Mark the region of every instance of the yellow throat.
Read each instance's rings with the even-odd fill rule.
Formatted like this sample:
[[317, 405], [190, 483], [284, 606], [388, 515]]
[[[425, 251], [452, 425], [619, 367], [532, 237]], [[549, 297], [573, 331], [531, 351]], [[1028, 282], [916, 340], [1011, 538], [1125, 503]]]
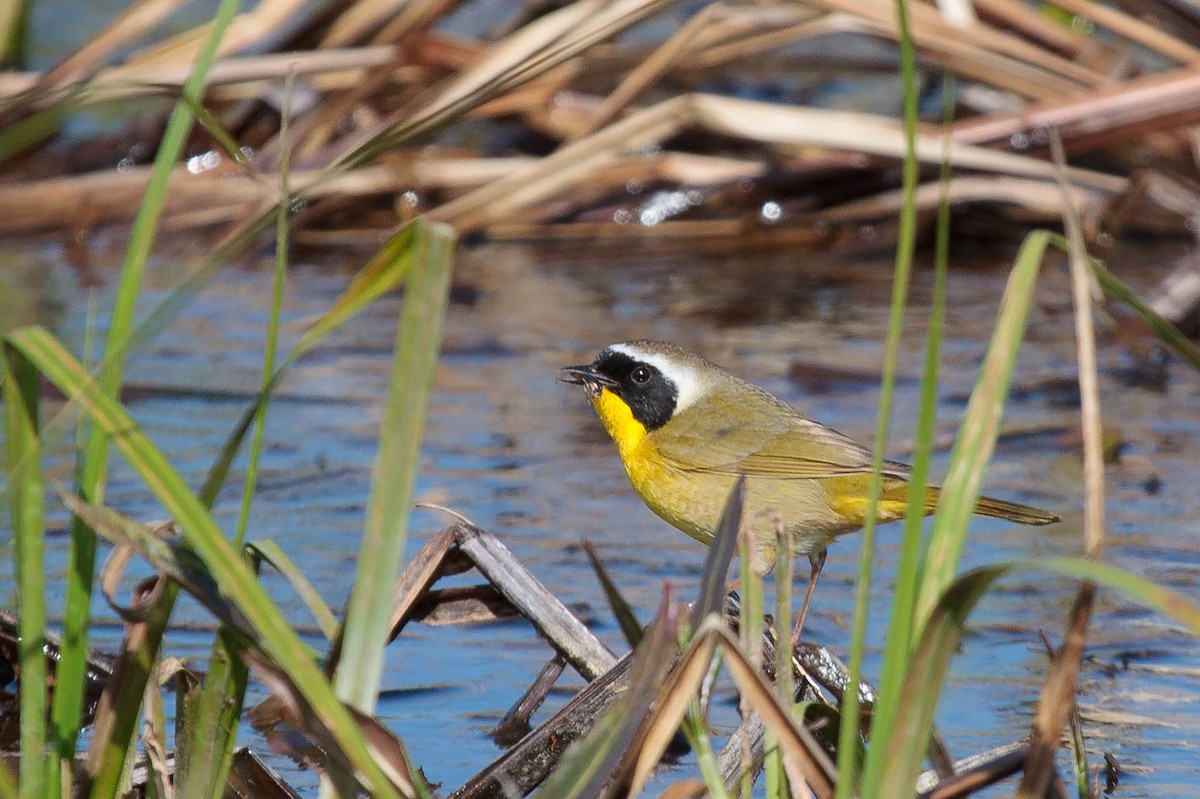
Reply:
[[644, 425], [635, 418], [629, 406], [613, 392], [605, 388], [593, 401], [595, 409], [610, 436], [617, 445], [622, 460], [628, 465], [629, 460], [648, 435]]

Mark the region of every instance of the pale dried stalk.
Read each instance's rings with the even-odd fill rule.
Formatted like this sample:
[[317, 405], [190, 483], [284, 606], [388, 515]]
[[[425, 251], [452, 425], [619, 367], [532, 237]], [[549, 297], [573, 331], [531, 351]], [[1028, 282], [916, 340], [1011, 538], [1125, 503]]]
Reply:
[[[265, 80], [280, 81], [291, 71], [300, 76], [345, 73], [353, 77], [365, 69], [389, 63], [396, 57], [396, 48], [389, 45], [341, 50], [285, 53], [248, 57], [229, 57], [213, 63], [208, 82], [210, 87]], [[142, 65], [121, 66], [102, 70], [84, 86], [77, 99], [81, 102], [104, 102], [162, 92], [164, 87], [181, 87], [191, 72], [190, 64], [156, 66]], [[34, 73], [8, 73], [0, 76], [0, 97], [13, 96], [34, 87], [46, 79]]]
[[1040, 43], [1072, 58], [1098, 46], [1093, 40], [1051, 19], [1033, 7], [1022, 3], [1015, 3], [1010, 0], [975, 0], [975, 5], [980, 14], [986, 18], [994, 19], [1005, 25], [1016, 29], [1025, 37]]
[[[1062, 95], [1105, 83], [1105, 77], [1085, 67], [1046, 51], [1019, 38], [982, 24], [966, 29], [956, 27], [945, 22], [934, 8], [918, 3], [909, 6], [911, 31], [914, 42], [924, 55], [940, 53], [952, 59], [956, 69], [992, 85], [1006, 76], [1012, 83], [1010, 88], [1032, 97]], [[894, 7], [890, 1], [878, 0], [809, 0], [815, 6], [860, 16], [877, 24], [893, 40], [897, 35]], [[992, 70], [1001, 70], [1001, 75], [987, 75]]]
[[[767, 103], [707, 95], [689, 95], [680, 99], [690, 99], [694, 108], [694, 121], [708, 130], [781, 146], [816, 146], [900, 159], [904, 154], [904, 144], [899, 124], [894, 119], [863, 114], [796, 107], [784, 107]], [[1038, 159], [969, 146], [965, 147], [956, 142], [949, 146], [948, 155], [952, 166], [1029, 177], [1053, 177], [1055, 167]], [[1089, 170], [1069, 169], [1068, 174], [1073, 183], [1115, 193], [1122, 190], [1129, 184], [1125, 179]], [[943, 157], [941, 134], [921, 132], [916, 141], [916, 157], [922, 164], [939, 165]]]
[[801, 7], [744, 7], [732, 8], [716, 3], [701, 10], [647, 58], [635, 66], [596, 111], [594, 118], [570, 138], [590, 134], [607, 124], [641, 92], [668, 71], [677, 68], [707, 68], [741, 58], [759, 55], [765, 51], [831, 32], [815, 11]]
[[[149, 167], [115, 170], [0, 186], [0, 232], [26, 232], [59, 228], [72, 219], [87, 219], [92, 224], [128, 221], [136, 210], [150, 174]], [[533, 157], [485, 158], [437, 158], [412, 156], [389, 156], [383, 163], [356, 169], [326, 180], [321, 170], [302, 170], [290, 174], [291, 188], [303, 191], [311, 199], [397, 194], [405, 191], [457, 193], [477, 189], [537, 163]], [[264, 207], [279, 200], [276, 182], [229, 167], [194, 175], [181, 166], [172, 177], [167, 211], [172, 227], [184, 227], [186, 223], [211, 224], [241, 218], [248, 208]], [[632, 179], [655, 179], [698, 186], [727, 184], [736, 180], [760, 177], [766, 168], [760, 163], [677, 153], [617, 159], [591, 176], [599, 186], [620, 186]]]
[[373, 35], [370, 40], [373, 44], [399, 43], [418, 33], [424, 33], [438, 20], [458, 5], [459, 0], [427, 0], [419, 3], [408, 3], [389, 21]]
[[1188, 67], [1166, 73], [1147, 75], [1079, 96], [1033, 105], [1017, 113], [974, 118], [956, 123], [952, 135], [958, 143], [985, 144], [1005, 142], [1015, 136], [1057, 128], [1065, 140], [1086, 139], [1096, 144], [1135, 131], [1141, 133], [1171, 129], [1200, 119], [1200, 67]]
[[[1099, 397], [1098, 368], [1094, 322], [1093, 298], [1103, 296], [1097, 280], [1089, 265], [1078, 214], [1068, 196], [1065, 201], [1065, 223], [1070, 246], [1069, 261], [1074, 309], [1081, 408], [1081, 424], [1084, 454], [1085, 494], [1084, 530], [1086, 556], [1099, 560], [1104, 544], [1105, 527], [1104, 494], [1105, 490], [1102, 416]], [[1061, 139], [1052, 133], [1051, 146], [1057, 164], [1065, 162]], [[1066, 180], [1060, 177], [1060, 183], [1066, 195]]]
[[[904, 157], [904, 138], [895, 120], [867, 115], [796, 107], [692, 93], [678, 97], [633, 114], [592, 135], [572, 143], [527, 168], [432, 210], [429, 217], [452, 223], [461, 230], [476, 229], [505, 218], [587, 180], [591, 174], [622, 155], [642, 149], [693, 125], [714, 132], [783, 147], [816, 146], [896, 158]], [[1040, 160], [953, 143], [949, 155], [954, 166], [1027, 177], [1053, 178], [1054, 167]], [[1129, 185], [1125, 179], [1085, 170], [1070, 170], [1071, 180], [1081, 186], [1114, 194]], [[943, 156], [940, 135], [928, 134], [917, 138], [917, 157], [924, 163], [939, 164]]]
[[711, 32], [715, 23], [729, 20], [729, 10], [721, 4], [713, 4], [706, 7], [692, 17], [650, 55], [629, 72], [617, 87], [601, 104], [590, 121], [571, 138], [577, 138], [591, 134], [613, 120], [619, 111], [628, 105], [644, 90], [684, 57], [693, 53], [702, 36]]
[[437, 127], [481, 104], [515, 89], [559, 66], [591, 47], [664, 8], [670, 0], [578, 0], [572, 4], [542, 17], [489, 48], [476, 65], [450, 82], [431, 91], [432, 98], [416, 108], [402, 108], [371, 129], [360, 133], [329, 166], [332, 171], [340, 170], [395, 142], [402, 141]]
[[94, 73], [99, 64], [115, 50], [128, 44], [183, 4], [184, 0], [143, 0], [128, 7], [110, 23], [83, 45], [42, 75], [40, 85], [46, 87], [77, 82]]
[[[243, 50], [278, 32], [279, 28], [301, 11], [305, 5], [304, 0], [261, 0], [253, 11], [237, 15], [229, 25], [219, 47], [218, 55], [223, 56]], [[159, 65], [180, 64], [189, 65], [196, 57], [209, 34], [210, 25], [206, 23], [136, 53], [128, 60], [126, 64]]]
[[[1063, 193], [1051, 180], [990, 176], [961, 176], [951, 179], [946, 188], [946, 196], [952, 206], [970, 203], [1008, 204], [1033, 213], [1048, 221], [1060, 219], [1063, 211]], [[833, 223], [858, 223], [895, 218], [904, 200], [902, 191], [891, 190], [836, 205], [811, 214], [814, 218]], [[1072, 185], [1067, 190], [1072, 201], [1085, 217], [1092, 217], [1104, 210], [1114, 193]], [[940, 200], [940, 183], [934, 182], [919, 185], [915, 197], [915, 208], [920, 211], [935, 211]]]
[[402, 0], [357, 0], [335, 19], [321, 40], [321, 47], [344, 47], [360, 40], [372, 30], [377, 28], [387, 20], [403, 12], [407, 8], [421, 3], [407, 3]]
[[[1099, 399], [1092, 297], [1098, 288], [1088, 263], [1078, 214], [1066, 198], [1063, 219], [1069, 242], [1068, 258], [1070, 269], [1075, 319], [1084, 454], [1085, 496], [1084, 529], [1087, 557], [1100, 558], [1104, 536], [1104, 475], [1101, 413]], [[1062, 730], [1072, 707], [1087, 630], [1094, 606], [1095, 585], [1085, 582], [1081, 587], [1072, 608], [1065, 639], [1046, 676], [1038, 706], [1024, 776], [1018, 788], [1018, 796], [1043, 796], [1053, 774], [1053, 762]], [[1055, 163], [1061, 170], [1065, 162], [1061, 138], [1052, 130], [1049, 142]], [[1066, 181], [1060, 172], [1059, 180], [1065, 191]]]
[[730, 42], [709, 47], [689, 58], [687, 64], [688, 68], [707, 68], [741, 59], [749, 59], [769, 50], [838, 33], [877, 35], [877, 30], [861, 19], [847, 14], [827, 13], [818, 17], [790, 24], [782, 21], [775, 29], [743, 36]]
[[1200, 50], [1180, 39], [1119, 10], [1110, 6], [1104, 6], [1089, 0], [1054, 0], [1057, 6], [1070, 12], [1083, 16], [1101, 27], [1177, 61], [1183, 65], [1200, 65]]

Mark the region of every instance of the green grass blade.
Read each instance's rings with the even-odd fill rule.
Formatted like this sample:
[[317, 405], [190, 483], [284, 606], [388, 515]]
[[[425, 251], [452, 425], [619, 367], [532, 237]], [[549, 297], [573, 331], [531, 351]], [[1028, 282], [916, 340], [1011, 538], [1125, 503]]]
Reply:
[[28, 48], [29, 32], [29, 16], [31, 0], [5, 0], [0, 6], [0, 69], [19, 69], [24, 66]]
[[[892, 397], [899, 354], [900, 338], [916, 240], [916, 217], [915, 198], [920, 169], [916, 154], [916, 140], [918, 120], [918, 100], [916, 56], [909, 29], [906, 0], [896, 0], [900, 68], [903, 90], [903, 123], [905, 138], [905, 152], [902, 175], [902, 203], [899, 221], [892, 296], [880, 394], [868, 504], [862, 536], [858, 578], [856, 583], [854, 619], [849, 652], [849, 685], [861, 683], [872, 570], [878, 499], [882, 490], [882, 467], [890, 429]], [[839, 731], [836, 796], [840, 799], [848, 799], [854, 794], [857, 784], [857, 764], [855, 755], [859, 732], [859, 699], [857, 691], [848, 691], [843, 699], [842, 720]]]
[[729, 795], [717, 762], [717, 757], [703, 712], [699, 698], [695, 697], [691, 701], [684, 719], [679, 728], [691, 748], [703, 781], [710, 799], [730, 799]]
[[70, 100], [56, 102], [52, 107], [37, 111], [0, 130], [0, 165], [53, 137], [61, 131], [70, 111]]
[[48, 706], [46, 657], [44, 651], [46, 616], [44, 574], [44, 486], [41, 468], [41, 445], [38, 433], [38, 377], [33, 365], [17, 353], [7, 351], [0, 354], [4, 392], [4, 420], [9, 488], [9, 507], [13, 533], [18, 612], [20, 683], [19, 687], [20, 747], [19, 774], [20, 796], [24, 799], [41, 799], [45, 791], [47, 761], [44, 754], [47, 740], [46, 711]]
[[[894, 593], [879, 682], [879, 698], [874, 706], [872, 723], [876, 742], [883, 742], [892, 728], [892, 717], [899, 695], [912, 645], [916, 596], [920, 578], [922, 535], [926, 489], [936, 422], [938, 373], [944, 322], [949, 251], [950, 215], [948, 188], [952, 172], [948, 151], [953, 114], [954, 82], [948, 73], [943, 81], [944, 135], [944, 153], [940, 171], [941, 196], [938, 210], [935, 249], [934, 288], [926, 337], [926, 347], [919, 408], [914, 439], [916, 443], [908, 492], [909, 511], [906, 515], [897, 562]], [[865, 784], [871, 784], [875, 774], [867, 774]]]
[[241, 446], [269, 393], [295, 362], [373, 301], [396, 288], [412, 269], [415, 251], [413, 243], [423, 222], [419, 220], [406, 226], [388, 241], [359, 272], [333, 306], [305, 332], [245, 412], [221, 448], [217, 459], [207, 473], [200, 495], [205, 504], [211, 507], [224, 482]]
[[[176, 317], [185, 304], [201, 292], [228, 261], [222, 259], [218, 253], [211, 253], [181, 281], [155, 306], [149, 310], [145, 317], [127, 338], [122, 347], [111, 347], [100, 367], [88, 370], [94, 374], [103, 368], [104, 360], [127, 356], [162, 332]], [[42, 427], [43, 446], [47, 447], [63, 439], [71, 428], [74, 417], [74, 406], [68, 402], [56, 414], [45, 421]], [[244, 424], [248, 431], [254, 415], [252, 411]], [[0, 485], [0, 496], [4, 495], [8, 487]], [[83, 485], [82, 475], [77, 481], [79, 486]], [[79, 460], [86, 461], [86, 452]], [[89, 566], [86, 574], [93, 572]], [[72, 573], [84, 571], [72, 569]]]
[[746, 478], [740, 475], [725, 503], [713, 540], [709, 544], [702, 572], [699, 595], [691, 610], [689, 620], [692, 630], [697, 630], [701, 622], [708, 615], [721, 612], [726, 591], [727, 576], [732, 557], [738, 546], [738, 530], [742, 521], [746, 490]]
[[[1089, 257], [1089, 263], [1106, 295], [1124, 303], [1136, 312], [1151, 328], [1159, 338], [1197, 370], [1200, 370], [1200, 349], [1176, 327], [1140, 300], [1133, 290], [1106, 269], [1100, 260]], [[1056, 245], [1065, 251], [1069, 251], [1069, 245], [1061, 236], [1056, 235], [1052, 238]]]
[[189, 750], [185, 759], [189, 766], [187, 770], [178, 772], [179, 799], [201, 799], [208, 796], [220, 796], [223, 792], [244, 702], [244, 693], [249, 674], [248, 667], [241, 657], [245, 643], [223, 625], [218, 630], [211, 648], [203, 686], [193, 708], [195, 712], [186, 725], [186, 735], [180, 737], [178, 746]]
[[[126, 353], [126, 343], [131, 331], [145, 266], [157, 235], [157, 228], [165, 203], [170, 176], [182, 152], [194, 120], [192, 109], [202, 95], [207, 76], [225, 29], [239, 6], [238, 0], [222, 0], [214, 17], [209, 35], [183, 88], [183, 98], [175, 105], [161, 140], [143, 199], [133, 225], [129, 243], [118, 283], [106, 341], [100, 381], [105, 390], [114, 396], [120, 383]], [[99, 500], [103, 495], [94, 488], [103, 481], [107, 449], [104, 433], [97, 429], [89, 442], [87, 497]]]
[[[198, 713], [186, 741], [194, 752], [207, 751], [210, 756], [189, 758], [193, 766], [182, 785], [181, 799], [221, 799], [232, 760], [250, 670], [241, 656], [242, 643], [222, 627], [213, 643], [206, 676], [197, 707]], [[261, 401], [255, 403], [254, 422], [234, 540], [235, 548], [243, 545], [255, 490], [276, 355], [288, 251], [288, 204], [280, 203], [277, 208], [276, 233], [276, 254], [260, 384]], [[290, 74], [285, 82], [280, 136], [283, 146], [279, 172], [280, 196], [288, 197], [290, 99], [293, 80]], [[241, 159], [240, 150], [212, 115], [198, 105], [191, 110], [233, 157]]]
[[967, 619], [983, 595], [998, 580], [1012, 573], [1047, 573], [1066, 578], [1091, 582], [1118, 591], [1148, 607], [1159, 611], [1183, 625], [1194, 635], [1200, 635], [1200, 606], [1178, 593], [1112, 565], [1084, 558], [1061, 557], [996, 564], [971, 571], [954, 581], [934, 604], [919, 645], [914, 651], [895, 718], [895, 727], [885, 754], [884, 772], [887, 776], [875, 793], [863, 794], [885, 799], [910, 799], [932, 729], [932, 720], [949, 662], [959, 645]]
[[333, 613], [309, 580], [281, 547], [272, 539], [263, 539], [247, 543], [246, 548], [252, 559], [259, 560], [267, 563], [287, 579], [313, 616], [327, 640], [332, 641], [337, 634], [338, 622]]
[[1023, 337], [1033, 296], [1033, 289], [1051, 235], [1044, 231], [1035, 231], [1026, 237], [1018, 253], [1003, 296], [999, 315], [977, 385], [972, 394], [952, 452], [930, 538], [916, 613], [918, 629], [929, 616], [937, 599], [953, 581], [967, 533], [968, 526], [999, 431], [1003, 407], [1019, 345]]
[[[792, 627], [792, 585], [794, 581], [794, 557], [778, 557], [775, 566], [775, 606], [774, 611], [775, 659], [775, 689], [781, 703], [795, 712], [795, 692], [791, 645]], [[783, 755], [773, 734], [767, 731], [764, 742], [765, 752], [763, 770], [766, 799], [787, 799], [789, 794]], [[790, 534], [780, 525], [776, 531], [779, 552], [787, 552], [790, 547]]]
[[177, 585], [168, 580], [156, 598], [143, 608], [145, 615], [135, 640], [126, 640], [127, 648], [121, 654], [123, 667], [120, 671], [120, 679], [111, 690], [112, 701], [107, 705], [108, 713], [98, 713], [92, 729], [92, 742], [89, 752], [89, 762], [94, 764], [90, 796], [98, 798], [122, 796], [128, 789], [132, 757], [131, 750], [147, 681], [158, 654], [178, 591]]
[[603, 713], [591, 731], [580, 740], [548, 777], [538, 793], [539, 799], [582, 799], [599, 796], [603, 786], [612, 784], [623, 764], [627, 764], [634, 746], [644, 729], [644, 723], [661, 692], [675, 660], [675, 636], [677, 622], [667, 586], [664, 591], [659, 611], [654, 622], [643, 639], [630, 668], [630, 688], [623, 699]]
[[[792, 587], [794, 580], [794, 569], [795, 559], [791, 557], [778, 557], [775, 566], [775, 675], [776, 689], [781, 701], [789, 704], [794, 703], [795, 690], [792, 663], [793, 654], [790, 639], [792, 632]], [[777, 530], [777, 544], [780, 552], [786, 552], [790, 544], [790, 534], [781, 526]]]
[[[738, 643], [741, 650], [756, 669], [762, 669], [763, 651], [762, 639], [764, 624], [765, 603], [764, 579], [753, 568], [756, 544], [753, 528], [747, 525], [738, 527], [737, 534], [739, 549], [739, 577], [741, 601], [739, 606]], [[743, 693], [739, 699], [739, 712], [743, 723], [749, 723], [753, 714], [747, 695]], [[747, 773], [740, 782], [739, 790], [735, 795], [743, 799], [751, 799], [753, 784]], [[780, 787], [775, 777], [768, 773], [766, 782], [769, 798], [771, 789]], [[763, 746], [770, 748], [775, 744], [768, 732]], [[789, 559], [789, 551], [785, 548], [779, 560]], [[785, 632], [782, 640], [790, 641], [790, 632]]]
[[19, 799], [19, 787], [16, 780], [5, 762], [0, 762], [0, 799]]
[[[48, 796], [72, 796], [75, 792], [74, 779], [75, 769], [67, 767], [73, 760], [81, 723], [88, 668], [87, 634], [90, 618], [90, 593], [85, 583], [94, 565], [96, 539], [82, 524], [77, 529], [73, 522], [67, 557], [67, 588], [63, 611], [61, 647], [55, 669], [55, 695], [52, 702], [51, 739], [56, 749], [49, 759], [58, 761], [48, 769]], [[96, 291], [88, 293], [83, 354], [84, 363], [91, 367], [96, 337]], [[74, 479], [76, 487], [81, 484], [89, 429], [84, 416], [78, 415], [76, 424], [74, 448], [75, 452]], [[66, 408], [61, 412], [66, 419]]]
[[357, 573], [346, 613], [341, 661], [335, 680], [338, 696], [368, 714], [374, 708], [383, 665], [383, 651], [388, 639], [392, 594], [407, 536], [407, 526], [433, 377], [453, 265], [454, 233], [447, 225], [417, 223], [413, 243], [414, 267], [410, 274], [397, 334], [392, 372], [369, 499]]
[[643, 631], [632, 608], [610, 577], [589, 541], [584, 540], [582, 544], [590, 564], [595, 572], [622, 633], [631, 649], [636, 648], [642, 639]]
[[[153, 246], [166, 197], [168, 181], [182, 151], [192, 125], [193, 117], [188, 102], [177, 102], [168, 121], [134, 225], [118, 283], [106, 339], [100, 382], [105, 392], [114, 398], [119, 390], [126, 352], [146, 262]], [[79, 520], [73, 518], [70, 532], [72, 543], [67, 588], [64, 645], [68, 650], [65, 654], [74, 665], [87, 656], [87, 621], [90, 616], [90, 595], [95, 572], [94, 537]], [[73, 687], [56, 697], [53, 712], [58, 738], [52, 751], [50, 768], [60, 772], [73, 755], [82, 714], [82, 693]], [[210, 33], [195, 61], [182, 93], [194, 103], [199, 101], [219, 44], [239, 5], [238, 0], [221, 0], [213, 20]], [[79, 484], [81, 495], [89, 501], [102, 502], [107, 470], [108, 443], [105, 430], [93, 424], [85, 451]], [[134, 712], [130, 706], [121, 712]]]
[[180, 527], [185, 539], [219, 581], [228, 599], [235, 604], [262, 639], [265, 651], [301, 689], [358, 772], [365, 787], [379, 796], [394, 799], [396, 792], [371, 758], [348, 711], [337, 700], [306, 646], [264, 591], [241, 556], [222, 533], [198, 498], [188, 490], [186, 483], [123, 408], [98, 385], [75, 358], [45, 329], [27, 326], [9, 334], [6, 345], [18, 351], [70, 398], [78, 402], [87, 414], [110, 435], [114, 445]]
[[[283, 298], [284, 284], [287, 269], [289, 243], [288, 210], [285, 204], [280, 204], [276, 220], [275, 265], [260, 385], [263, 401], [257, 405], [235, 536], [235, 545], [240, 547], [243, 543], [256, 484], [268, 405], [267, 401], [274, 371]], [[288, 134], [291, 92], [294, 78], [289, 74], [285, 86], [280, 136], [283, 143], [279, 172], [280, 196], [287, 198], [289, 191], [290, 148]]]
[[[196, 122], [211, 136], [218, 147], [233, 161], [244, 167], [251, 168], [253, 164], [235, 138], [225, 127], [217, 116], [207, 109], [200, 100], [184, 93], [179, 99], [188, 105]], [[283, 208], [277, 209], [277, 213], [283, 213], [286, 217], [287, 209], [286, 204], [282, 204]], [[174, 87], [163, 87], [166, 91], [173, 92]], [[285, 192], [282, 196], [288, 196]]]

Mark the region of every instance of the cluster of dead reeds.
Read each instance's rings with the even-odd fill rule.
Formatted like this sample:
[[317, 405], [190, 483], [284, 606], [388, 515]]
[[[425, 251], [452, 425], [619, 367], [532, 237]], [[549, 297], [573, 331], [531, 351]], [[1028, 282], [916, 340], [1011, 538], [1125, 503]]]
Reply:
[[[233, 21], [208, 80], [202, 122], [170, 184], [164, 225], [174, 229], [234, 223], [240, 232], [263, 226], [281, 191], [276, 175], [283, 152], [291, 151], [290, 189], [297, 241], [330, 244], [393, 228], [416, 213], [493, 236], [630, 236], [652, 227], [655, 237], [822, 240], [840, 226], [889, 222], [899, 207], [897, 162], [905, 150], [901, 128], [891, 116], [738, 98], [691, 90], [718, 76], [735, 76], [770, 50], [780, 54], [771, 67], [801, 77], [818, 68], [862, 73], [880, 67], [828, 54], [829, 63], [796, 62], [797, 47], [815, 40], [896, 39], [897, 27], [891, 0], [706, 5], [657, 47], [622, 41], [618, 35], [669, 7], [664, 0], [582, 0], [551, 10], [539, 5], [514, 10], [515, 17], [474, 39], [440, 30], [457, 3], [325, 2], [314, 8], [297, 0], [265, 0]], [[945, 12], [924, 3], [912, 4], [910, 26], [927, 75], [942, 70], [960, 77], [956, 120], [947, 137], [931, 126], [917, 137], [917, 157], [929, 169], [916, 205], [928, 213], [938, 203], [936, 164], [947, 157], [956, 169], [948, 190], [952, 202], [1026, 225], [1060, 220], [1063, 201], [1043, 152], [1049, 128], [1058, 129], [1077, 167], [1069, 170], [1070, 193], [1089, 231], [1182, 231], [1198, 209], [1192, 125], [1200, 116], [1200, 17], [1187, 6], [1160, 0], [1120, 3], [1124, 10], [1085, 0], [1066, 0], [1052, 17], [1016, 0], [986, 0]], [[130, 116], [116, 132], [66, 143], [59, 137], [64, 121], [83, 107], [178, 95], [205, 34], [202, 28], [146, 45], [145, 33], [176, 9], [177, 0], [138, 3], [50, 70], [0, 74], [0, 151], [9, 175], [0, 191], [0, 232], [63, 230], [74, 240], [99, 224], [129, 220], [137, 209], [167, 112], [157, 109]], [[292, 121], [286, 141], [279, 136], [285, 104]]]

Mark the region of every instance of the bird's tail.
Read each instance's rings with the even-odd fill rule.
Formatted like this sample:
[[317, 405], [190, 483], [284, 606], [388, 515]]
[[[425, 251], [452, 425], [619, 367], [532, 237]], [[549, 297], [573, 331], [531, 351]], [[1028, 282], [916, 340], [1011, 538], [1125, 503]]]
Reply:
[[[1027, 505], [984, 496], [978, 500], [974, 510], [976, 514], [1010, 521], [1027, 525], [1044, 525], [1053, 523], [1061, 520], [1058, 515]], [[931, 512], [936, 508], [941, 491], [935, 487], [929, 487], [926, 497], [926, 508]]]

